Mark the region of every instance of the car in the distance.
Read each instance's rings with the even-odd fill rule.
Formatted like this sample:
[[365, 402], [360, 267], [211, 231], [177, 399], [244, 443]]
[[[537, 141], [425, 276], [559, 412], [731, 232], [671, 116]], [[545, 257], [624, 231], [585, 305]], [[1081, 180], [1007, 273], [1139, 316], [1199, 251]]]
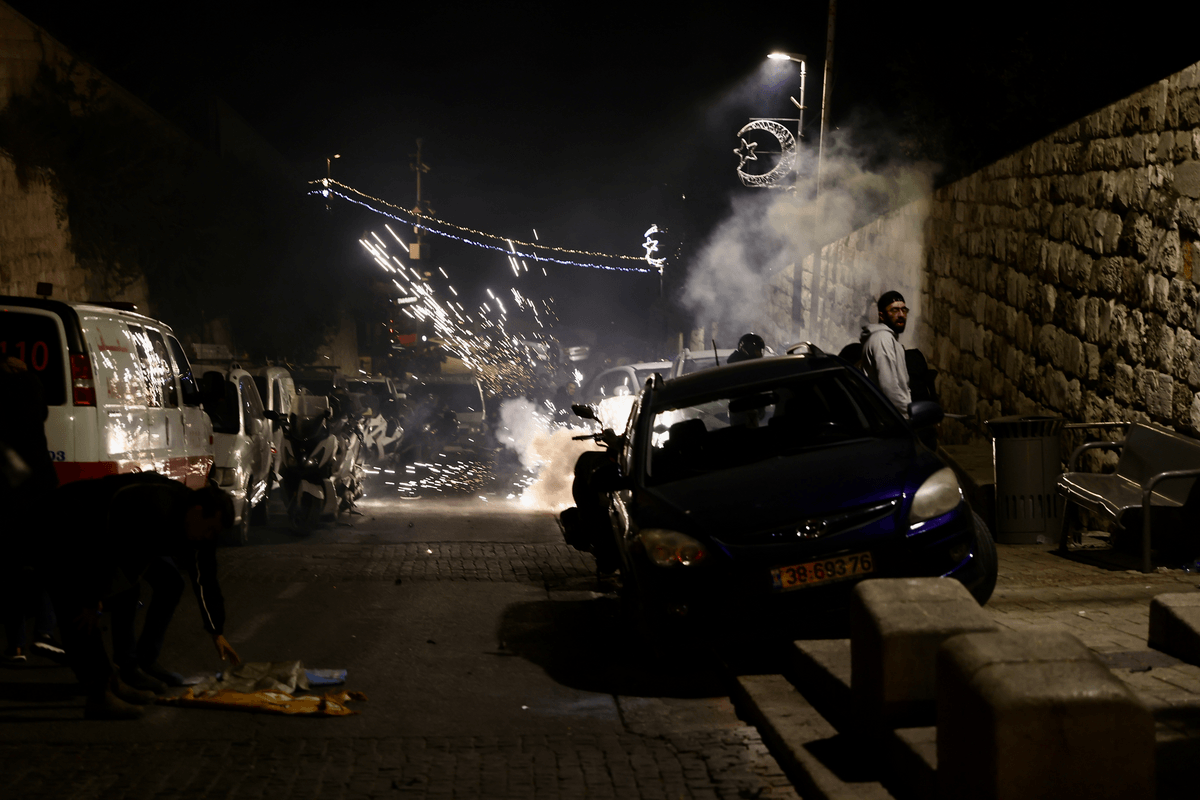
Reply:
[[194, 364], [193, 368], [199, 377], [200, 397], [205, 410], [212, 421], [215, 455], [212, 476], [218, 486], [229, 494], [233, 502], [235, 516], [233, 528], [228, 535], [229, 543], [241, 545], [247, 544], [252, 512], [259, 506], [264, 511], [273, 479], [271, 451], [272, 426], [264, 415], [264, 408], [252, 375], [234, 362], [230, 364]]
[[639, 395], [615, 454], [618, 461], [610, 477], [593, 479], [608, 505], [611, 541], [596, 544], [615, 548], [625, 598], [636, 605], [634, 617], [653, 627], [675, 620], [735, 615], [756, 620], [761, 612], [807, 613], [847, 603], [849, 588], [866, 578], [940, 576], [960, 579], [980, 604], [988, 600], [996, 580], [996, 550], [984, 523], [968, 506], [952, 470], [917, 439], [916, 431], [943, 418], [936, 403], [915, 403], [906, 421], [867, 378], [845, 362], [810, 346], [804, 354], [750, 360], [669, 380], [650, 379]]
[[736, 349], [699, 350], [695, 351], [685, 348], [673, 359], [669, 370], [663, 377], [675, 378], [698, 371], [721, 366], [726, 366], [728, 357], [734, 353]]
[[636, 363], [609, 368], [598, 373], [585, 383], [578, 395], [579, 401], [586, 404], [598, 406], [601, 424], [607, 428], [625, 424], [632, 402], [647, 380], [655, 374], [668, 375], [672, 366], [670, 360]]

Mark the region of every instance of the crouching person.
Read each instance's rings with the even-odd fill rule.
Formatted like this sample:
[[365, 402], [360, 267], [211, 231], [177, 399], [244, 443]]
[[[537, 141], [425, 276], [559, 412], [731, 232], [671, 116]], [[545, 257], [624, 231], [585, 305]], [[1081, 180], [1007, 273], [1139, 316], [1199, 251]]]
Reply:
[[[166, 631], [182, 592], [181, 570], [189, 575], [199, 603], [204, 628], [212, 638], [217, 654], [237, 665], [241, 660], [223, 636], [224, 605], [216, 574], [215, 544], [222, 529], [231, 526], [234, 512], [229, 497], [214, 485], [195, 490], [155, 473], [132, 473], [66, 484], [57, 491], [55, 535], [39, 560], [53, 600], [67, 646], [70, 663], [87, 694], [85, 717], [93, 719], [137, 719], [167, 684], [179, 682], [157, 662]], [[141, 638], [134, 635], [135, 615], [143, 581], [153, 589]], [[116, 670], [105, 649], [99, 626], [100, 613], [111, 611]]]

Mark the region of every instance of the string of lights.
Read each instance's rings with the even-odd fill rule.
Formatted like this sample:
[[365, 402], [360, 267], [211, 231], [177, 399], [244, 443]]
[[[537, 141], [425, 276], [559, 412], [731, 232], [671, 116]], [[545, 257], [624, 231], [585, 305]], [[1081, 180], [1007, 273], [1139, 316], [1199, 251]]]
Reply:
[[[557, 247], [511, 239], [456, 225], [403, 208], [366, 194], [333, 180], [322, 179], [311, 183], [321, 187], [310, 192], [327, 198], [333, 196], [369, 209], [381, 215], [434, 234], [477, 247], [503, 253], [511, 258], [601, 270], [634, 273], [656, 273], [661, 271], [661, 265], [649, 260], [648, 256], [616, 255]], [[583, 255], [609, 259], [647, 262], [646, 266], [635, 267], [579, 261], [517, 250], [517, 246], [571, 255]], [[445, 226], [461, 232], [505, 242], [508, 246], [503, 247], [452, 233], [434, 226]]]

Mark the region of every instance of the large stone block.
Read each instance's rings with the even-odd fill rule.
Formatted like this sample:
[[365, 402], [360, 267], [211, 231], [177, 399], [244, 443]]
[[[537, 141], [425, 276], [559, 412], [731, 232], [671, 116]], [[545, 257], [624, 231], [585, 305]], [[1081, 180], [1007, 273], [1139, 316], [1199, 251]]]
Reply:
[[[1194, 665], [1200, 665], [1200, 593], [1190, 592], [1186, 593], [1166, 593], [1158, 595], [1151, 599], [1148, 644], [1152, 647]], [[1200, 413], [1200, 399], [1196, 399], [1192, 407], [1194, 424]]]
[[952, 579], [930, 578], [867, 580], [855, 587], [851, 608], [852, 701], [856, 718], [866, 726], [928, 723], [932, 716], [936, 691], [935, 668], [938, 647], [947, 638], [964, 632], [996, 630], [996, 625], [960, 582]]
[[1020, 800], [1073, 797], [1095, 800], [1150, 800], [1154, 797], [1155, 733], [1152, 714], [1123, 682], [1114, 676], [1080, 641], [1065, 632], [998, 632], [965, 634], [948, 639], [939, 651], [937, 665], [937, 774], [939, 797], [979, 800]]

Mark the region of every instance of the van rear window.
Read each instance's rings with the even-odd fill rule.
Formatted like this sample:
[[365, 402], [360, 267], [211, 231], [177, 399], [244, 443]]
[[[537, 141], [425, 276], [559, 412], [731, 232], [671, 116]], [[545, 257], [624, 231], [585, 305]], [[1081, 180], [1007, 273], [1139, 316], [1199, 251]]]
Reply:
[[55, 318], [46, 315], [24, 313], [17, 311], [0, 312], [0, 357], [14, 357], [24, 362], [30, 372], [40, 378], [47, 405], [63, 405], [67, 399], [67, 385], [64, 361], [64, 349]]

